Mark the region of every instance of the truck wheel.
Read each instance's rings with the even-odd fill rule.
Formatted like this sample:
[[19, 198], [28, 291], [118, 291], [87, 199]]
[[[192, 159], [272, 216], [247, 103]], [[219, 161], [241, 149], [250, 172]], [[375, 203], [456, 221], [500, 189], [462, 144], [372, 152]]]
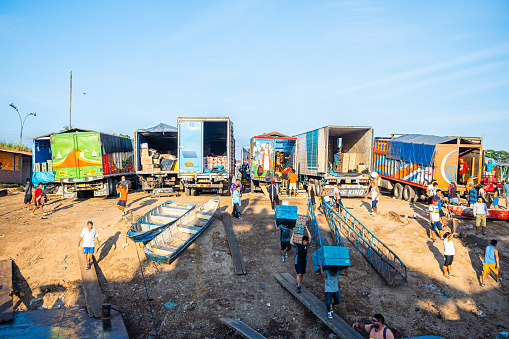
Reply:
[[185, 187], [184, 190], [185, 195], [187, 196], [191, 195], [191, 191], [189, 187]]
[[403, 200], [408, 201], [413, 201], [414, 197], [415, 197], [415, 192], [413, 187], [409, 185], [405, 185], [403, 192]]
[[117, 187], [118, 181], [119, 180], [115, 179], [113, 181], [113, 191], [111, 192], [110, 193], [115, 197], [119, 195], [119, 191], [118, 193], [116, 187]]
[[393, 190], [393, 194], [394, 198], [399, 199], [401, 199], [403, 192], [403, 185], [400, 183], [396, 183]]
[[190, 191], [190, 195], [193, 196], [197, 196], [198, 194], [198, 192], [196, 188], [191, 188]]
[[414, 202], [418, 202], [421, 194], [421, 190], [418, 188], [414, 188], [415, 193], [413, 199], [410, 201]]

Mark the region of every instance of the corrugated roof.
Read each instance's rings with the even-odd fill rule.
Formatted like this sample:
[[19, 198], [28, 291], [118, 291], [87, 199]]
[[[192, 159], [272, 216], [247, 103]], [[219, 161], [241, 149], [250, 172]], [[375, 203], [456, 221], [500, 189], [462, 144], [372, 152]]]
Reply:
[[28, 156], [32, 156], [32, 153], [30, 152], [20, 151], [16, 151], [10, 150], [0, 149], [0, 152], [4, 152], [11, 153], [19, 154]]

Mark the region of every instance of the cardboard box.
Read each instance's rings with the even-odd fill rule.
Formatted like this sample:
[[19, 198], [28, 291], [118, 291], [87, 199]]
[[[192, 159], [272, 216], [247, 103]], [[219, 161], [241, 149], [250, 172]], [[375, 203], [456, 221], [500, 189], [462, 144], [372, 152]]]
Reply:
[[153, 163], [156, 164], [160, 164], [161, 162], [161, 158], [156, 158], [158, 159], [153, 159]]
[[41, 163], [36, 163], [34, 164], [35, 170], [35, 172], [41, 172]]
[[344, 246], [323, 246], [312, 254], [313, 268], [316, 273], [320, 271], [319, 265], [322, 264], [323, 269], [329, 269], [335, 267], [341, 270], [345, 269], [351, 266], [348, 247]]
[[45, 162], [43, 163], [41, 163], [41, 172], [47, 172], [47, 163]]
[[141, 157], [149, 157], [150, 155], [148, 149], [142, 149], [141, 152]]
[[274, 218], [275, 218], [277, 226], [284, 223], [288, 223], [288, 227], [293, 229], [296, 225], [297, 217], [297, 206], [289, 206], [277, 205]]
[[367, 166], [365, 165], [357, 165], [357, 172], [362, 173], [365, 169], [366, 171]]
[[154, 165], [152, 164], [145, 164], [147, 165], [143, 165], [142, 168], [143, 171], [152, 172], [154, 171]]
[[153, 164], [153, 159], [150, 157], [141, 157], [141, 164], [144, 165], [149, 165]]
[[140, 147], [142, 150], [145, 149], [148, 151], [148, 143], [141, 143]]
[[301, 234], [295, 234], [294, 232], [293, 239], [294, 243], [301, 244], [302, 244], [303, 235]]

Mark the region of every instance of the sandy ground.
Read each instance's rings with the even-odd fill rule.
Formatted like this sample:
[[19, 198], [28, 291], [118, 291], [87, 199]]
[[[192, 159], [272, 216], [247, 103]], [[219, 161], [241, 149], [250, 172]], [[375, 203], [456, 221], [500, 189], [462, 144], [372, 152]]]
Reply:
[[[240, 338], [220, 322], [219, 317], [239, 318], [268, 338], [325, 338], [332, 332], [273, 279], [273, 272], [294, 272], [292, 251], [287, 262], [282, 263], [279, 251], [279, 233], [274, 231], [269, 202], [259, 193], [245, 194], [242, 202], [243, 219], [232, 221], [248, 274], [244, 276], [235, 276], [222, 221], [216, 218], [207, 231], [171, 265], [156, 264], [146, 260], [141, 247], [125, 238], [129, 224], [121, 218], [114, 198], [51, 200], [47, 206], [48, 215], [42, 219], [39, 211], [32, 217], [22, 206], [23, 194], [11, 190], [10, 195], [0, 198], [0, 259], [13, 258], [15, 265], [15, 289], [22, 293], [14, 297], [15, 309], [19, 311], [58, 307], [70, 307], [84, 304], [76, 251], [79, 235], [88, 220], [93, 220], [103, 244], [96, 253], [100, 283], [105, 299], [121, 310], [131, 338], [147, 338], [153, 330], [138, 254], [144, 273], [159, 336], [165, 338]], [[456, 250], [453, 267], [455, 277], [447, 279], [442, 276], [443, 243], [429, 241], [426, 205], [419, 203], [410, 203], [384, 196], [378, 205], [383, 215], [373, 216], [369, 214], [369, 201], [364, 199], [343, 199], [345, 206], [367, 227], [402, 259], [408, 270], [408, 283], [395, 287], [389, 287], [355, 248], [349, 243], [352, 266], [348, 275], [340, 278], [341, 304], [334, 310], [347, 322], [368, 322], [374, 313], [382, 313], [398, 338], [431, 334], [451, 338], [493, 338], [500, 332], [509, 330], [509, 304], [507, 272], [507, 258], [501, 261], [501, 283], [497, 284], [492, 276], [487, 279], [486, 287], [480, 287], [478, 277], [482, 268], [483, 249], [464, 242], [466, 235], [475, 233], [472, 220], [460, 219], [459, 238], [454, 239]], [[214, 195], [202, 195], [195, 197], [155, 198], [140, 192], [133, 192], [129, 197], [129, 208], [137, 218], [167, 199], [200, 204]], [[498, 238], [500, 253], [509, 253], [509, 223], [488, 221], [488, 239]], [[323, 279], [309, 267], [302, 283], [323, 300]], [[286, 199], [299, 207], [299, 213], [306, 213], [306, 198]], [[404, 222], [396, 221], [385, 215], [390, 210], [404, 216]], [[221, 204], [223, 210], [231, 211], [231, 199], [223, 196]], [[322, 215], [317, 219], [324, 232], [329, 229]], [[170, 301], [177, 304], [172, 310], [163, 305]]]

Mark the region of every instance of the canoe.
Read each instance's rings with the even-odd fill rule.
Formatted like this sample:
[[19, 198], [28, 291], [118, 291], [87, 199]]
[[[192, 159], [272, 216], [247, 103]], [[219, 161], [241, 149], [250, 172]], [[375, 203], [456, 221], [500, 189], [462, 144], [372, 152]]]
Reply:
[[127, 234], [134, 242], [142, 242], [151, 240], [156, 236], [185, 215], [197, 205], [195, 204], [182, 204], [169, 200], [154, 208], [138, 219], [130, 228]]
[[196, 207], [167, 228], [145, 245], [143, 251], [149, 260], [165, 264], [169, 264], [177, 258], [179, 254], [183, 252], [191, 243], [207, 229], [212, 222], [216, 211], [218, 209], [220, 201], [220, 195]]
[[[447, 205], [447, 208], [456, 214], [462, 216], [474, 218], [473, 211], [473, 209], [469, 207], [464, 206], [452, 205]], [[505, 220], [509, 220], [509, 210], [492, 209], [488, 209], [487, 219]]]

